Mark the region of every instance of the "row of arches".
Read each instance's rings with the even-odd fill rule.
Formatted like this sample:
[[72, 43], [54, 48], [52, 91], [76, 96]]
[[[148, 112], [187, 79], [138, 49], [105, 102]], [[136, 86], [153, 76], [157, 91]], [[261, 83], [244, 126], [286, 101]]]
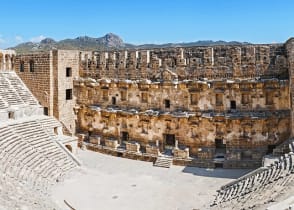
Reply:
[[15, 66], [15, 58], [16, 54], [15, 51], [11, 50], [0, 50], [0, 70], [13, 70]]

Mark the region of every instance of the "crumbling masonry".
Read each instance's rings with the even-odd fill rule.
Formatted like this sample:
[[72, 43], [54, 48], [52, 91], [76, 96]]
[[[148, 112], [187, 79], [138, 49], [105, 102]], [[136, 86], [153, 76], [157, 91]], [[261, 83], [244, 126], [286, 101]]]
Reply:
[[[98, 52], [52, 51], [44, 54], [16, 55], [16, 71], [47, 110], [49, 115], [53, 115], [63, 122], [72, 133], [78, 133], [81, 139], [86, 141], [89, 149], [140, 159], [152, 158], [164, 153], [173, 157], [174, 163], [210, 167], [257, 167], [261, 165], [262, 157], [267, 153], [276, 152], [275, 148], [293, 135], [293, 97], [294, 39], [290, 39], [284, 44], [199, 47]], [[42, 86], [43, 82], [50, 83], [50, 90], [45, 90], [49, 85]], [[30, 70], [30, 62], [34, 62], [34, 71]], [[47, 95], [43, 94], [38, 95], [39, 90], [46, 91]]]

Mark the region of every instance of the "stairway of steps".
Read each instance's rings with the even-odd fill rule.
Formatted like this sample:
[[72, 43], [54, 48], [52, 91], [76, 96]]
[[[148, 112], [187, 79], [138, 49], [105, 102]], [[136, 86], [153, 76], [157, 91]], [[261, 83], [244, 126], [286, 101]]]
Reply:
[[289, 139], [276, 147], [277, 148], [273, 149], [273, 155], [276, 156], [281, 156], [287, 153], [292, 152], [293, 152], [294, 148], [294, 139], [292, 138]]
[[152, 165], [158, 167], [170, 168], [172, 164], [172, 158], [167, 157], [163, 156], [159, 156], [156, 160], [154, 164]]

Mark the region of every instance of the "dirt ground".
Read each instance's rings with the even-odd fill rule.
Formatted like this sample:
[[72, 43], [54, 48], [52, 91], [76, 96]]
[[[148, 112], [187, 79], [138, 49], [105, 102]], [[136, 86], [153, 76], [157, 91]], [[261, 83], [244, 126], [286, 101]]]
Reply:
[[83, 162], [83, 166], [69, 174], [64, 181], [53, 188], [52, 193], [52, 199], [63, 209], [68, 209], [64, 202], [64, 200], [77, 210], [112, 210], [116, 209], [125, 210], [176, 210], [207, 209], [214, 198], [217, 189], [221, 186], [249, 172], [249, 170], [231, 169], [209, 169], [192, 167], [174, 166], [168, 169], [155, 167], [149, 162], [138, 161], [115, 157], [89, 151], [79, 150], [77, 156]]

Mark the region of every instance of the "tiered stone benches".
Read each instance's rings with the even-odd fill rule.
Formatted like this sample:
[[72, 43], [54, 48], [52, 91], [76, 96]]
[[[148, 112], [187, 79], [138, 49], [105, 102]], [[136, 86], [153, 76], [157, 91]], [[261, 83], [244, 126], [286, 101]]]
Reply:
[[241, 200], [244, 204], [248, 200], [253, 197], [262, 197], [259, 199], [267, 199], [261, 195], [264, 195], [263, 190], [271, 190], [277, 185], [284, 186], [288, 183], [293, 179], [294, 167], [294, 155], [291, 151], [289, 154], [286, 154], [280, 157], [279, 161], [276, 161], [267, 167], [263, 167], [259, 168], [252, 172], [228, 184], [223, 186], [218, 192], [214, 201], [212, 205], [222, 205], [223, 208], [226, 204], [229, 206], [233, 205], [232, 203], [236, 198], [240, 202]]
[[25, 103], [31, 105], [37, 105], [38, 103], [38, 102], [33, 96], [26, 86], [23, 83], [20, 79], [20, 78], [16, 76], [14, 72], [5, 72], [7, 73], [2, 73], [2, 76], [6, 76], [5, 77], [9, 82], [12, 88], [14, 89], [24, 102]]
[[38, 105], [38, 102], [29, 91], [18, 77], [15, 72], [11, 71], [7, 72], [3, 71], [4, 72], [0, 72], [0, 97], [10, 105], [18, 105], [16, 106], [25, 105]]
[[[32, 120], [24, 121], [16, 121], [0, 127], [0, 184], [4, 175], [15, 178], [15, 183], [23, 183], [22, 190], [19, 192], [24, 192], [28, 191], [27, 195], [36, 194], [35, 190], [43, 195], [33, 197], [29, 198], [37, 204], [39, 203], [43, 205], [45, 202], [41, 200], [37, 202], [34, 198], [38, 199], [48, 193], [47, 189], [51, 185], [55, 183], [67, 172], [73, 168], [75, 168], [77, 165], [64, 151], [47, 132], [38, 121], [38, 119], [33, 118]], [[30, 199], [12, 190], [11, 194], [15, 197], [21, 197], [27, 201]], [[11, 201], [2, 201], [9, 206], [16, 200], [12, 199]], [[0, 188], [0, 199], [2, 192]], [[39, 209], [44, 209], [41, 205]]]
[[52, 136], [60, 134], [62, 134], [62, 124], [52, 117], [47, 117], [43, 116], [45, 117], [39, 117], [37, 120], [38, 123], [41, 124], [42, 127], [46, 129], [47, 133]]
[[62, 125], [52, 117], [42, 115], [43, 109], [28, 89], [14, 72], [1, 71], [0, 74], [0, 209], [59, 209], [48, 198], [48, 188], [62, 178], [64, 174], [77, 166], [77, 160], [68, 153], [57, 140], [63, 137], [62, 130]]

